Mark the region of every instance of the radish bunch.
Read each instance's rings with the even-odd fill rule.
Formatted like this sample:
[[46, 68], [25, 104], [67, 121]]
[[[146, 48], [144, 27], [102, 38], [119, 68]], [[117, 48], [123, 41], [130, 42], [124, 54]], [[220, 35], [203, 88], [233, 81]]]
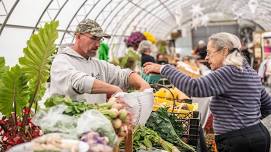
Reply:
[[107, 103], [99, 104], [99, 108], [96, 110], [98, 110], [108, 118], [111, 122], [116, 132], [119, 137], [125, 137], [128, 131], [128, 128], [132, 121], [131, 116], [131, 114], [125, 109], [126, 105], [122, 100], [123, 99], [119, 98], [111, 97]]

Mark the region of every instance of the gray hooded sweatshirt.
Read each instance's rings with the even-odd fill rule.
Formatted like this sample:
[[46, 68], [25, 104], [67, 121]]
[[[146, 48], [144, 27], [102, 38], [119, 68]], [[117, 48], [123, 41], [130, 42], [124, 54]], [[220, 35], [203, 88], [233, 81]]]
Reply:
[[91, 94], [92, 87], [95, 79], [97, 79], [105, 82], [111, 84], [118, 86], [123, 89], [127, 89], [129, 86], [128, 82], [128, 78], [132, 71], [129, 69], [122, 69], [118, 66], [116, 66], [107, 62], [98, 60], [93, 58], [86, 59], [79, 54], [70, 47], [65, 47], [67, 48], [60, 49], [54, 59], [51, 68], [51, 81], [49, 89], [49, 95], [62, 95], [67, 96], [75, 100], [84, 100], [91, 103], [98, 103], [106, 101], [106, 94]]

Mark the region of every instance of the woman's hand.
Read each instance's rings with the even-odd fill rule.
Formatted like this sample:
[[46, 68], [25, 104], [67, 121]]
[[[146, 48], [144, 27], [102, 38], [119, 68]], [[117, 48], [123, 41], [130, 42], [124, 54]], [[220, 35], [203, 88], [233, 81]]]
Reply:
[[144, 73], [148, 74], [152, 73], [156, 73], [159, 74], [160, 72], [160, 70], [162, 66], [160, 64], [156, 64], [151, 62], [148, 62], [143, 65], [144, 67]]

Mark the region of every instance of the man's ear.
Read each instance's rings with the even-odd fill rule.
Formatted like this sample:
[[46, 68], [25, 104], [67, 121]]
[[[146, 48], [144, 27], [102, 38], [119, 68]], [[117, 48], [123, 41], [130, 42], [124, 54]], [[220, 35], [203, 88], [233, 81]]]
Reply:
[[78, 33], [76, 33], [75, 36], [76, 39], [80, 39], [80, 34]]

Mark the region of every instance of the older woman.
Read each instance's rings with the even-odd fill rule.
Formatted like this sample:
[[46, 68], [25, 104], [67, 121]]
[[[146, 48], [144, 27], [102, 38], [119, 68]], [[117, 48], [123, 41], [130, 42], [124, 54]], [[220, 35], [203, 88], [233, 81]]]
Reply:
[[244, 59], [239, 50], [241, 46], [240, 40], [235, 35], [228, 33], [218, 33], [210, 36], [207, 47], [207, 54], [206, 58], [213, 72], [207, 75], [197, 79], [193, 79], [179, 72], [173, 67], [169, 65], [162, 66], [157, 64], [150, 63], [146, 63], [144, 69], [144, 73], [161, 73], [161, 75], [169, 79], [175, 86], [188, 95], [196, 97], [206, 97], [213, 96], [210, 107], [214, 117], [214, 129], [217, 146], [219, 151], [236, 152], [265, 152], [269, 151], [270, 143], [270, 136], [267, 130], [260, 121], [260, 119], [270, 114], [271, 114], [271, 99], [261, 84], [261, 81], [255, 70], [252, 69]]
[[152, 43], [146, 40], [143, 40], [139, 45], [138, 50], [141, 54], [142, 55], [141, 58], [141, 63], [142, 67], [146, 62], [153, 62], [154, 64], [155, 60], [154, 57], [151, 56], [151, 52], [152, 52], [154, 46], [151, 44]]

